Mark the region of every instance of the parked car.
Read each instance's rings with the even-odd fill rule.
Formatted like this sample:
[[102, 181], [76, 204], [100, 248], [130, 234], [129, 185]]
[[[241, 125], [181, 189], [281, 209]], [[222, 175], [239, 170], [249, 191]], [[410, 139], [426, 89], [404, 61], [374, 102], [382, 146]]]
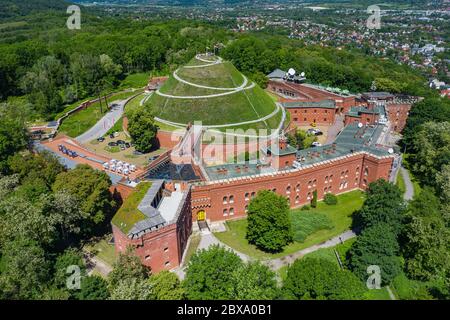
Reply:
[[114, 134], [112, 133], [108, 136], [112, 139], [114, 138]]
[[125, 146], [126, 148], [130, 148], [131, 146], [131, 144], [127, 142], [126, 141]]
[[118, 145], [120, 146], [120, 148], [122, 151], [126, 149], [125, 145], [123, 144]]
[[97, 139], [98, 142], [102, 142], [106, 139], [104, 137], [100, 137]]
[[317, 147], [322, 146], [322, 144], [318, 142], [313, 142], [312, 145], [313, 147]]
[[117, 140], [117, 144], [122, 145], [120, 144], [124, 144], [127, 143], [123, 140]]
[[318, 136], [323, 135], [323, 132], [319, 130], [316, 130], [315, 135]]
[[108, 145], [108, 146], [113, 147], [118, 145], [117, 142], [111, 141], [113, 142], [109, 142]]

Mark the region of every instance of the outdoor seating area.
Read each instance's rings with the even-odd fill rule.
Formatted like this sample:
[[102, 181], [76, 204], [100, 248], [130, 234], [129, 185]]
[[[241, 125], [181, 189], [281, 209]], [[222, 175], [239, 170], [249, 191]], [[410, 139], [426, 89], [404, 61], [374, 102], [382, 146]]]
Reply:
[[103, 166], [104, 170], [107, 170], [118, 173], [118, 174], [122, 174], [126, 176], [133, 172], [135, 172], [137, 168], [136, 166], [125, 162], [119, 161], [113, 159], [108, 162], [103, 163]]

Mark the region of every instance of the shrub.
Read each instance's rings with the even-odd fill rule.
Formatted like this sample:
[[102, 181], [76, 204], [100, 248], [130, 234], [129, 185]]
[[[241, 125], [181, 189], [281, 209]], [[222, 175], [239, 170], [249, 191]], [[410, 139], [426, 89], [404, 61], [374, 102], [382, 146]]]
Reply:
[[324, 198], [324, 202], [328, 205], [336, 205], [338, 203], [338, 199], [336, 195], [329, 193], [327, 193]]
[[317, 190], [314, 190], [313, 193], [313, 197], [311, 201], [311, 206], [312, 208], [316, 208], [317, 206]]
[[290, 215], [294, 236], [294, 240], [298, 242], [302, 242], [311, 234], [319, 230], [326, 229], [333, 229], [333, 224], [329, 217], [322, 213], [295, 213], [295, 212]]
[[310, 206], [308, 205], [304, 205], [301, 209], [301, 210], [306, 211], [306, 210], [310, 210]]

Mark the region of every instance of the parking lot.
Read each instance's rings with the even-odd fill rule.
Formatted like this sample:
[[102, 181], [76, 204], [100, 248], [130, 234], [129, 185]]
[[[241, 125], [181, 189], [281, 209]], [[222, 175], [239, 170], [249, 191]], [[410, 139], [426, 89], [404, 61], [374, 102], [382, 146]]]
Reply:
[[85, 144], [88, 148], [97, 154], [112, 158], [133, 164], [139, 166], [144, 166], [148, 164], [151, 157], [156, 156], [166, 151], [166, 149], [162, 148], [150, 153], [142, 154], [135, 154], [135, 149], [131, 146], [128, 148], [122, 148], [118, 145], [109, 146], [110, 142], [117, 143], [120, 139], [126, 143], [131, 143], [131, 140], [126, 136], [124, 132], [119, 132], [118, 135], [113, 138], [106, 136], [104, 141], [100, 142], [97, 139]]

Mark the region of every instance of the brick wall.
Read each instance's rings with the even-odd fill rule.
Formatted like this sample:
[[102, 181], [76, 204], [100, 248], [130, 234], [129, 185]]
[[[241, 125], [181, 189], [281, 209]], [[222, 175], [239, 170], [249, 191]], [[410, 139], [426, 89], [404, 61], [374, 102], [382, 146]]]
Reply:
[[116, 253], [124, 253], [129, 245], [135, 249], [135, 254], [139, 257], [143, 265], [151, 269], [154, 274], [164, 270], [170, 270], [179, 266], [182, 260], [183, 253], [186, 248], [187, 242], [192, 230], [191, 198], [191, 193], [188, 191], [188, 195], [184, 203], [176, 223], [171, 224], [167, 226], [162, 227], [155, 231], [148, 233], [137, 239], [130, 239], [119, 229], [112, 224]]
[[246, 216], [246, 207], [252, 197], [260, 190], [273, 190], [279, 194], [287, 197], [292, 208], [301, 206], [310, 202], [313, 190], [317, 190], [318, 198], [322, 199], [326, 192], [337, 194], [356, 189], [365, 189], [369, 183], [381, 178], [388, 179], [393, 159], [392, 157], [378, 159], [372, 156], [363, 153], [359, 153], [346, 158], [293, 172], [280, 173], [272, 176], [254, 177], [227, 182], [198, 186], [194, 186], [192, 190], [192, 216], [195, 221], [198, 211], [205, 210], [207, 220], [214, 221], [226, 220]]
[[389, 120], [391, 123], [391, 129], [397, 132], [401, 132], [405, 126], [412, 105], [411, 104], [403, 103], [389, 103], [385, 105], [387, 110]]

